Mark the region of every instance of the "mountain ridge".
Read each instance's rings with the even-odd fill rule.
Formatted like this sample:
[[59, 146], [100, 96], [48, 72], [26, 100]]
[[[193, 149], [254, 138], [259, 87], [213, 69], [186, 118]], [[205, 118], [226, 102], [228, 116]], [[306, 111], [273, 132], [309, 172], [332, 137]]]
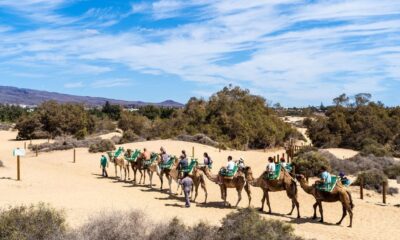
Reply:
[[125, 107], [139, 107], [149, 105], [164, 107], [170, 107], [179, 108], [185, 106], [178, 102], [169, 99], [162, 102], [157, 103], [153, 103], [141, 101], [135, 101], [121, 100], [101, 97], [81, 96], [76, 95], [53, 92], [23, 88], [14, 87], [10, 86], [0, 86], [0, 104], [11, 104], [32, 106], [36, 106], [46, 101], [54, 100], [60, 103], [81, 103], [87, 106], [92, 107], [96, 107], [104, 105], [107, 101], [112, 104], [116, 104], [121, 105]]

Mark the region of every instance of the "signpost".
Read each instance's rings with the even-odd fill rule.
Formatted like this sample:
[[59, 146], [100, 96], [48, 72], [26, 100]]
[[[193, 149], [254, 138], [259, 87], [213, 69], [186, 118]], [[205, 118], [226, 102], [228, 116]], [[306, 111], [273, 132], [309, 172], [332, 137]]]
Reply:
[[21, 180], [20, 175], [20, 158], [21, 156], [25, 156], [25, 150], [23, 149], [18, 148], [13, 150], [13, 156], [16, 156], [17, 158], [17, 180], [19, 181]]

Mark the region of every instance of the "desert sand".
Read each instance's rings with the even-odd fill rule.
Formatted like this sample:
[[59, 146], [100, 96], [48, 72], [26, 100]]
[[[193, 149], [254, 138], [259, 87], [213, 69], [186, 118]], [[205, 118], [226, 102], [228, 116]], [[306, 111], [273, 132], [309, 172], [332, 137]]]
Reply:
[[[207, 187], [209, 193], [208, 204], [200, 204], [204, 199], [204, 192], [200, 189], [197, 204], [193, 204], [191, 209], [185, 209], [182, 196], [170, 196], [165, 192], [159, 192], [159, 180], [156, 176], [154, 180], [154, 189], [123, 182], [110, 178], [106, 179], [100, 176], [99, 158], [101, 154], [91, 154], [85, 149], [77, 149], [77, 162], [72, 164], [73, 150], [42, 153], [37, 158], [30, 150], [22, 160], [21, 181], [16, 181], [16, 161], [12, 154], [12, 150], [17, 147], [24, 147], [24, 142], [13, 141], [17, 132], [1, 131], [0, 136], [0, 158], [6, 167], [0, 169], [0, 206], [4, 208], [9, 206], [42, 202], [49, 203], [56, 208], [64, 209], [70, 226], [75, 227], [86, 221], [87, 217], [102, 211], [141, 209], [151, 218], [157, 221], [163, 221], [177, 216], [188, 224], [192, 224], [203, 221], [218, 225], [220, 221], [227, 213], [237, 210], [222, 207], [218, 186], [206, 179]], [[291, 203], [284, 192], [270, 194], [273, 215], [262, 214], [265, 218], [282, 220], [291, 223], [298, 235], [309, 238], [324, 239], [397, 239], [400, 234], [400, 208], [393, 205], [400, 203], [400, 196], [388, 196], [388, 205], [381, 205], [381, 195], [366, 190], [365, 200], [360, 200], [357, 187], [351, 188], [355, 205], [354, 214], [354, 225], [351, 229], [346, 227], [350, 219], [345, 219], [341, 227], [333, 224], [341, 218], [341, 205], [337, 203], [323, 203], [326, 224], [320, 224], [310, 218], [314, 201], [311, 195], [307, 195], [299, 186], [299, 197], [302, 219], [296, 219], [294, 215], [290, 217], [284, 214], [290, 211]], [[246, 160], [246, 164], [252, 167], [256, 177], [260, 175], [266, 166], [266, 157], [284, 153], [283, 149], [264, 152], [260, 151], [219, 151], [215, 148], [198, 144], [168, 140], [161, 140], [127, 144], [123, 147], [132, 149], [146, 147], [152, 151], [156, 151], [163, 145], [169, 153], [177, 155], [183, 148], [189, 153], [195, 146], [195, 157], [200, 158], [204, 152], [208, 152], [214, 160], [214, 173], [224, 164], [228, 155], [232, 155], [237, 160], [240, 156]], [[252, 206], [259, 207], [262, 195], [261, 189], [252, 188]], [[232, 203], [236, 202], [237, 196], [235, 189], [228, 189], [228, 200]], [[240, 207], [247, 207], [247, 196], [243, 190], [243, 198]], [[108, 171], [110, 176], [114, 176], [114, 166], [109, 166]], [[391, 187], [400, 187], [395, 181], [390, 181]], [[338, 157], [346, 156], [345, 152], [338, 151]], [[112, 137], [112, 133], [105, 137]], [[172, 189], [176, 189], [175, 182]]]

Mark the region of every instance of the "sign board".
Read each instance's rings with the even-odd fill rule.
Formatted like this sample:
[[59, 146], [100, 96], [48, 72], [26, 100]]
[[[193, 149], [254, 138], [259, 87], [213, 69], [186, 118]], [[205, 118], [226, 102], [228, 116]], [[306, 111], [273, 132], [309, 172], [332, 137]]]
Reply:
[[16, 148], [18, 149], [14, 149], [13, 152], [13, 156], [25, 156], [25, 150], [24, 149]]

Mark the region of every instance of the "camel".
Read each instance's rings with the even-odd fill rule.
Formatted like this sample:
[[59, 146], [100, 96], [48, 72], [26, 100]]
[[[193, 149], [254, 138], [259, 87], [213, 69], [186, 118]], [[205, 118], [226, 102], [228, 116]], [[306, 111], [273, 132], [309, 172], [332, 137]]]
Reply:
[[[242, 192], [243, 188], [244, 188], [248, 196], [249, 202], [248, 201], [248, 205], [250, 208], [251, 200], [251, 193], [250, 188], [244, 173], [242, 171], [238, 171], [234, 177], [230, 178], [223, 178], [223, 181], [220, 185], [219, 180], [219, 175], [212, 175], [208, 167], [209, 166], [204, 166], [200, 168], [204, 173], [209, 180], [217, 184], [219, 184], [221, 192], [221, 197], [223, 201], [224, 206], [230, 206], [230, 205], [227, 201], [227, 189], [230, 188], [236, 188], [238, 195], [238, 199], [236, 204], [235, 207], [237, 207], [242, 198]], [[250, 167], [249, 167], [245, 170], [251, 171]]]
[[317, 218], [316, 209], [318, 205], [321, 217], [319, 222], [324, 223], [323, 213], [322, 202], [335, 202], [340, 201], [342, 204], [342, 208], [343, 212], [340, 221], [335, 224], [340, 225], [348, 212], [350, 217], [350, 223], [348, 227], [352, 227], [353, 213], [352, 208], [353, 210], [354, 206], [350, 192], [338, 181], [334, 189], [330, 192], [326, 192], [318, 190], [314, 184], [310, 186], [303, 175], [297, 175], [296, 177], [299, 181], [301, 186], [305, 192], [314, 196], [316, 202], [313, 206], [314, 210], [313, 220]]
[[[178, 177], [179, 173], [177, 169], [179, 163], [179, 159], [175, 157], [174, 157], [172, 165], [170, 169], [167, 168], [161, 169], [159, 176], [160, 177], [161, 185], [160, 189], [162, 192], [163, 188], [163, 177], [165, 173], [165, 175], [168, 181], [169, 189], [169, 193], [172, 194], [173, 194], [172, 189], [172, 182], [174, 179], [177, 183], [178, 181]], [[179, 188], [179, 183], [178, 185], [178, 190]], [[161, 160], [160, 163], [161, 165]]]
[[123, 147], [116, 151], [122, 151], [122, 153], [117, 157], [116, 158], [112, 152], [108, 152], [108, 155], [110, 159], [110, 162], [114, 163], [115, 169], [115, 177], [118, 178], [117, 169], [118, 165], [120, 169], [120, 179], [122, 179], [122, 168], [124, 171], [124, 181], [126, 181], [126, 176], [128, 171], [129, 174], [129, 162], [125, 160], [124, 151]]
[[250, 185], [256, 187], [260, 187], [263, 191], [263, 196], [260, 211], [264, 211], [264, 205], [265, 200], [269, 209], [268, 213], [270, 214], [272, 213], [270, 203], [269, 196], [269, 192], [286, 191], [287, 196], [291, 199], [292, 203], [292, 208], [288, 215], [292, 215], [295, 207], [297, 208], [297, 218], [300, 218], [299, 206], [297, 190], [297, 186], [295, 181], [289, 173], [282, 167], [279, 178], [275, 180], [270, 180], [265, 178], [265, 171], [258, 179], [254, 179], [252, 175], [252, 171], [250, 169], [246, 171], [247, 178], [252, 180], [249, 180]]
[[[205, 197], [204, 204], [208, 202], [207, 201], [208, 194], [204, 177], [204, 175], [198, 165], [197, 160], [195, 166], [193, 166], [193, 169], [191, 175], [189, 172], [189, 177], [192, 179], [193, 183], [190, 199], [192, 200], [190, 201], [196, 202], [196, 198], [197, 200], [199, 185], [203, 189], [205, 193]], [[171, 170], [170, 174], [175, 181], [179, 181], [179, 172], [176, 168], [175, 170]], [[180, 195], [183, 195], [183, 189], [181, 189], [181, 191]], [[178, 191], [180, 186], [178, 183], [178, 187], [177, 191]], [[193, 192], [194, 194], [194, 200], [193, 197]]]
[[[150, 184], [149, 182], [149, 187], [152, 188], [153, 186], [152, 182], [153, 176], [154, 172], [155, 173], [159, 176], [160, 176], [160, 171], [159, 164], [161, 160], [160, 154], [159, 156], [157, 153], [156, 159], [150, 164], [149, 165], [145, 164], [146, 160], [143, 159], [143, 156], [139, 157], [138, 162], [143, 161], [144, 164], [143, 165], [144, 175], [143, 173], [144, 180], [143, 184], [145, 184], [146, 172], [148, 173]], [[140, 181], [141, 183], [141, 178]]]

